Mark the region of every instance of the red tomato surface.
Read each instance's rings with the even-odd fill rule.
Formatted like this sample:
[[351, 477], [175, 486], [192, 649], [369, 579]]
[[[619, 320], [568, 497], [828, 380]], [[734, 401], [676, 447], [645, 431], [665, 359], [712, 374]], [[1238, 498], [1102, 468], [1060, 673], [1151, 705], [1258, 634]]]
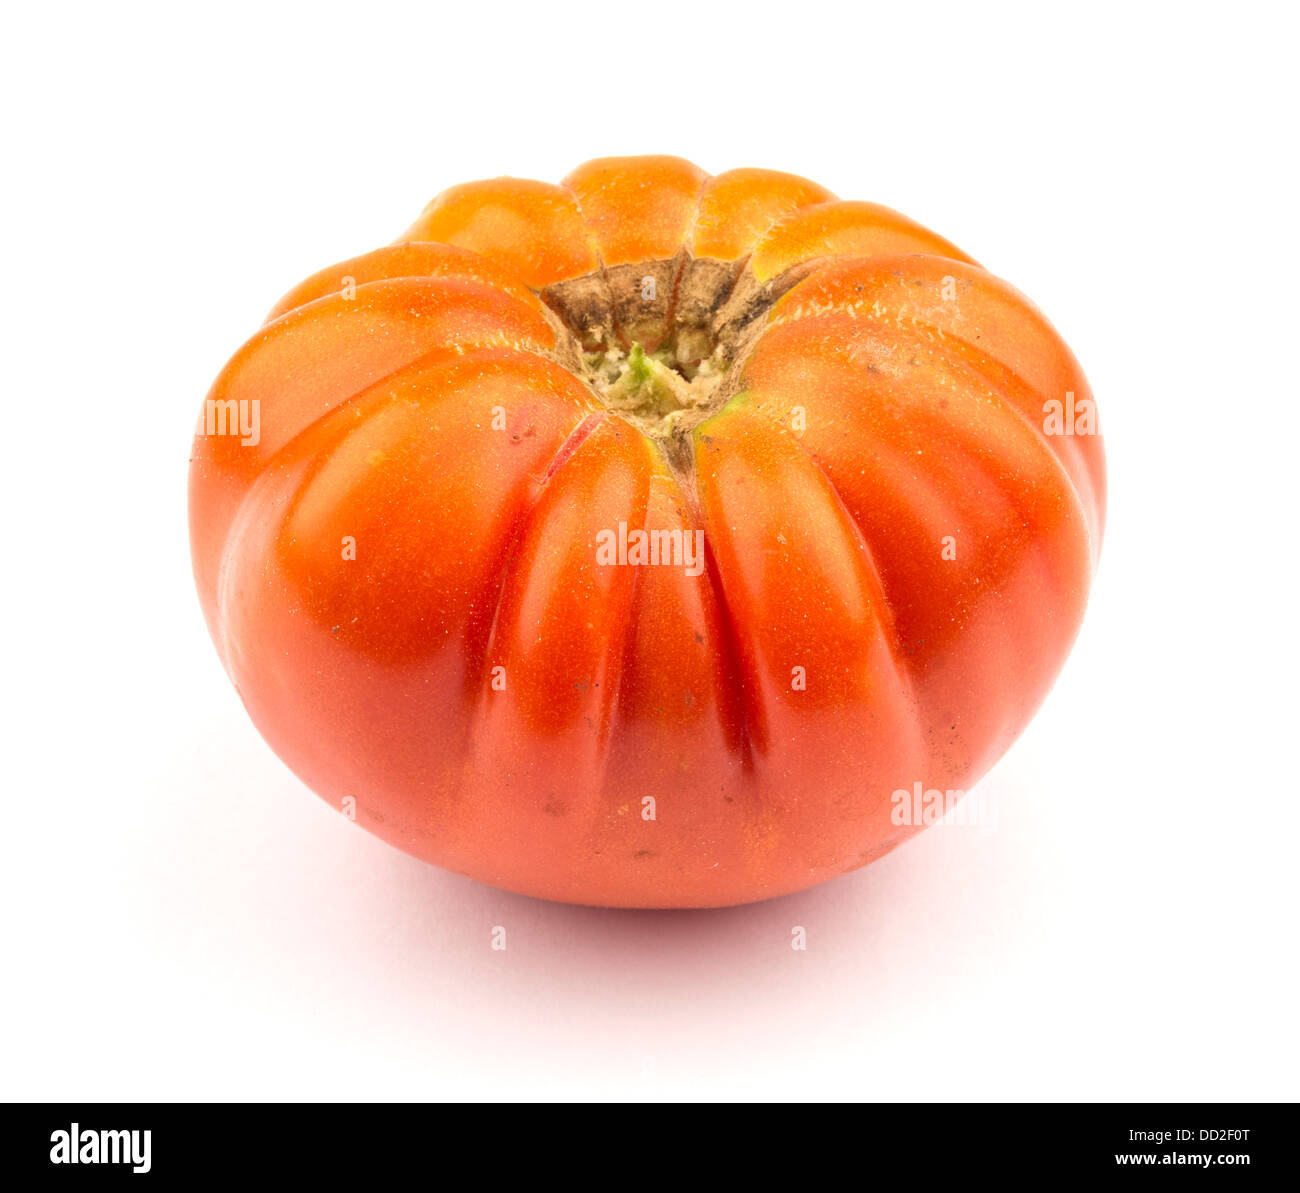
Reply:
[[319, 272], [287, 295], [223, 370], [206, 400], [192, 454], [190, 506], [194, 570], [210, 632], [253, 721], [279, 755], [321, 796], [400, 849], [497, 886], [554, 899], [612, 906], [723, 906], [795, 891], [875, 860], [922, 826], [901, 822], [897, 791], [967, 791], [1010, 745], [1045, 696], [1078, 630], [1102, 537], [1104, 464], [1089, 387], [1073, 355], [1035, 306], [946, 241], [886, 207], [843, 201], [803, 178], [758, 169], [711, 176], [679, 158], [651, 157], [590, 161], [559, 185], [505, 178], [455, 187], [436, 198], [400, 242]]

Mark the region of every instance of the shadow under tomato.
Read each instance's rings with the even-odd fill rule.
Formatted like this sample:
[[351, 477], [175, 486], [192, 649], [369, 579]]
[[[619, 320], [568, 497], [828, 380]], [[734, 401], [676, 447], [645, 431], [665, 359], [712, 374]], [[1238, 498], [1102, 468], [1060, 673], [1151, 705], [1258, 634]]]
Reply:
[[[767, 901], [724, 909], [663, 911], [602, 909], [543, 901], [495, 890], [393, 854], [382, 864], [392, 903], [421, 909], [390, 942], [395, 966], [438, 948], [441, 952], [406, 992], [406, 1010], [414, 1016], [446, 1007], [434, 969], [450, 966], [484, 1033], [515, 1061], [531, 1055], [542, 1066], [558, 1055], [577, 1086], [598, 1083], [610, 1067], [682, 1088], [724, 1066], [743, 1074], [747, 1067], [779, 1064], [782, 1054], [821, 1052], [833, 1058], [846, 1033], [888, 1032], [891, 1019], [917, 1015], [934, 999], [952, 1002], [952, 985], [988, 963], [988, 924], [981, 924], [981, 883], [1003, 882], [1015, 866], [997, 836], [948, 828], [928, 831], [867, 868], [806, 891]], [[447, 923], [458, 925], [448, 941]]]
[[[179, 998], [201, 988], [204, 998], [296, 1034], [283, 1048], [345, 1047], [366, 1065], [318, 1096], [396, 1097], [393, 1072], [405, 1074], [405, 1094], [437, 1086], [449, 1072], [470, 1097], [508, 1088], [522, 1097], [685, 1096], [726, 1079], [739, 1097], [748, 1076], [841, 1063], [846, 1040], [889, 1040], [895, 1024], [964, 998], [983, 969], [999, 966], [997, 907], [1033, 886], [1023, 832], [932, 829], [862, 870], [795, 895], [715, 910], [637, 911], [567, 905], [506, 893], [427, 865], [389, 847], [313, 798], [254, 737], [231, 726], [231, 735], [205, 734], [178, 755], [142, 807], [139, 842], [120, 863], [136, 900], [133, 929], [148, 948], [165, 949]], [[269, 1092], [304, 1097], [285, 1073]], [[997, 781], [1005, 791], [1017, 786], [1007, 760]], [[260, 1055], [249, 1063], [269, 1069], [274, 1057]]]

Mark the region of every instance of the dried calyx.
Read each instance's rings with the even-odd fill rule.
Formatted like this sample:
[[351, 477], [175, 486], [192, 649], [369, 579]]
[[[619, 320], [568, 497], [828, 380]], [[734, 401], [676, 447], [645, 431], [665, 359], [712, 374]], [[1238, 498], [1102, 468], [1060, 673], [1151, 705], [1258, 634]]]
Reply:
[[682, 253], [674, 259], [620, 265], [555, 284], [542, 292], [542, 298], [560, 319], [569, 340], [568, 362], [609, 409], [668, 447], [683, 446], [694, 428], [727, 403], [737, 392], [744, 359], [761, 318], [789, 282], [760, 288], [742, 268], [744, 263], [692, 258]]

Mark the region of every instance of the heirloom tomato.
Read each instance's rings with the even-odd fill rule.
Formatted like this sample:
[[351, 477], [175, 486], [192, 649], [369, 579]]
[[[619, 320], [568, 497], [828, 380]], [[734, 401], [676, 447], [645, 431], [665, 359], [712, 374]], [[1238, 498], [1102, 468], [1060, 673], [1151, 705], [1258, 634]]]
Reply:
[[1071, 351], [1032, 303], [946, 240], [885, 206], [839, 199], [811, 180], [758, 168], [709, 175], [681, 158], [653, 156], [592, 160], [557, 185], [509, 177], [455, 186], [435, 198], [398, 242], [324, 269], [294, 288], [222, 371], [205, 402], [192, 455], [190, 503], [194, 572], [211, 635], [252, 719], [279, 756], [317, 793], [387, 841], [429, 862], [517, 892], [596, 905], [670, 908], [729, 905], [795, 891], [872, 862], [922, 827], [913, 794], [968, 790], [1011, 744], [1046, 694], [1079, 627], [1101, 540], [1105, 467], [1088, 385]]

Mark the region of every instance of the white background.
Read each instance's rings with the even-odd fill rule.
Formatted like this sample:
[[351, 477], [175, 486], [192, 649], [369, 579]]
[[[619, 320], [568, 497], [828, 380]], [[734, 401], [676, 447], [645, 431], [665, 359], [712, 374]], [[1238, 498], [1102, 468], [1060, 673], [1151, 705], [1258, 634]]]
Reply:
[[[527, 5], [9, 6], [3, 40], [3, 550], [4, 811], [0, 845], [0, 1096], [11, 1099], [448, 1098], [1279, 1099], [1296, 1097], [1296, 331], [1298, 269], [1293, 15], [1282, 5], [1111, 7], [792, 5], [577, 5]], [[757, 164], [809, 175], [843, 196], [885, 202], [941, 232], [1037, 300], [1084, 361], [1101, 408], [1112, 484], [1107, 543], [1084, 631], [1041, 715], [982, 786], [997, 799], [997, 831], [937, 828], [865, 871], [785, 900], [720, 912], [633, 913], [562, 907], [500, 893], [407, 859], [333, 813], [278, 763], [247, 720], [208, 643], [189, 575], [184, 496], [189, 437], [210, 380], [282, 291], [317, 268], [391, 240], [445, 185], [505, 173], [555, 180], [592, 155], [676, 152], [712, 171]], [[496, 924], [509, 931], [505, 953], [488, 948]], [[807, 928], [807, 952], [790, 949], [792, 926]]]

